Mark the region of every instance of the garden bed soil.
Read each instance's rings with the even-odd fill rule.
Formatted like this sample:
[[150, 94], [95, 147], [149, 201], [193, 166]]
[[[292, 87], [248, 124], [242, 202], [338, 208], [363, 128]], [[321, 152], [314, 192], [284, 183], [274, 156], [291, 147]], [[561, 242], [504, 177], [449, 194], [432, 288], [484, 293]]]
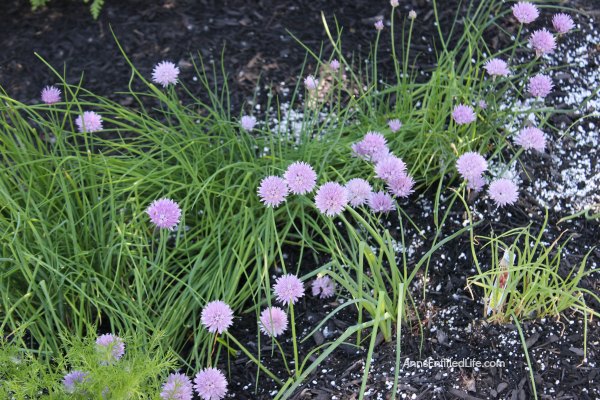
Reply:
[[[344, 29], [343, 51], [365, 58], [374, 39], [373, 24], [379, 16], [389, 16], [389, 2], [355, 1], [244, 1], [178, 0], [107, 2], [98, 21], [93, 21], [82, 1], [52, 1], [49, 7], [32, 12], [25, 0], [7, 0], [0, 3], [0, 84], [10, 96], [26, 103], [37, 103], [41, 87], [59, 82], [34, 52], [66, 76], [68, 82], [77, 83], [81, 77], [84, 88], [127, 104], [131, 99], [113, 94], [127, 88], [131, 70], [112, 37], [113, 31], [128, 56], [144, 76], [149, 76], [154, 65], [163, 59], [172, 60], [182, 69], [181, 80], [195, 83], [191, 55], [199, 52], [207, 64], [219, 63], [224, 45], [224, 65], [231, 82], [233, 109], [237, 114], [259, 108], [260, 98], [270, 91], [284, 97], [298, 83], [306, 51], [290, 36], [290, 32], [311, 49], [318, 49], [326, 37], [321, 21], [321, 10], [331, 23], [333, 14]], [[400, 379], [400, 399], [532, 399], [525, 354], [515, 324], [491, 324], [484, 319], [481, 292], [466, 290], [466, 279], [475, 273], [468, 238], [463, 236], [434, 255], [426, 282], [419, 276], [411, 290], [418, 302], [422, 333], [416, 320], [403, 328]], [[580, 121], [577, 113], [565, 113], [552, 118], [559, 130], [551, 133], [547, 154], [524, 156], [521, 195], [517, 205], [498, 210], [484, 197], [474, 200], [475, 218], [484, 222], [477, 228], [481, 234], [498, 233], [517, 226], [541, 226], [544, 219], [543, 205], [549, 207], [549, 224], [543, 240], [548, 243], [572, 236], [565, 250], [564, 274], [591, 251], [586, 267], [597, 269], [600, 264], [600, 250], [594, 249], [600, 237], [599, 220], [588, 220], [582, 216], [565, 221], [560, 219], [599, 201], [598, 125], [597, 116]], [[584, 328], [583, 317], [567, 311], [560, 319], [535, 319], [521, 323], [532, 363], [539, 399], [600, 399], [600, 321], [592, 318]], [[577, 17], [581, 30], [568, 38], [561, 56], [575, 67], [575, 73], [567, 70], [549, 101], [561, 109], [575, 108], [592, 84], [599, 65], [598, 7], [594, 0], [567, 3], [591, 14]], [[343, 346], [323, 362], [292, 398], [297, 399], [356, 399], [364, 370], [365, 348]], [[401, 1], [400, 13], [415, 9], [419, 18], [414, 38], [423, 74], [434, 67], [435, 34], [431, 0]], [[271, 399], [278, 388], [264, 377], [255, 388], [256, 368], [250, 361], [241, 356], [230, 363], [230, 398], [249, 399]], [[388, 399], [394, 374], [395, 343], [381, 342], [376, 348], [367, 387], [367, 398]], [[405, 210], [425, 232], [424, 238], [414, 232], [408, 236], [416, 257], [431, 245], [431, 193], [420, 193], [404, 204]], [[297, 306], [298, 333], [301, 338], [339, 304], [339, 299], [321, 301], [309, 295]], [[356, 314], [349, 310], [329, 320], [323, 329], [300, 346], [302, 355], [324, 340], [331, 340], [356, 321]], [[256, 318], [247, 314], [235, 323], [234, 335], [252, 351], [258, 351]], [[502, 361], [503, 367], [482, 367], [412, 366], [405, 362], [426, 360], [455, 360]], [[283, 364], [271, 355], [270, 341], [263, 337], [260, 342], [262, 361], [281, 377], [287, 376]], [[441, 8], [440, 22], [450, 26], [457, 12], [456, 1]], [[466, 216], [456, 210], [451, 213], [446, 231], [450, 233], [462, 227]], [[384, 44], [379, 66], [384, 76], [392, 76], [393, 68]], [[598, 272], [585, 277], [580, 286], [598, 294]], [[315, 70], [315, 60], [307, 59], [305, 75]], [[597, 100], [586, 108], [583, 113], [598, 112]], [[325, 43], [322, 52], [326, 58], [331, 54], [331, 46]], [[394, 214], [387, 217], [393, 229], [398, 222]], [[304, 273], [317, 266], [312, 263], [303, 263]], [[290, 360], [291, 342], [282, 342]], [[587, 360], [583, 359], [584, 334], [587, 340]], [[201, 96], [199, 85], [189, 84], [192, 91]], [[427, 298], [421, 300], [424, 285]]]

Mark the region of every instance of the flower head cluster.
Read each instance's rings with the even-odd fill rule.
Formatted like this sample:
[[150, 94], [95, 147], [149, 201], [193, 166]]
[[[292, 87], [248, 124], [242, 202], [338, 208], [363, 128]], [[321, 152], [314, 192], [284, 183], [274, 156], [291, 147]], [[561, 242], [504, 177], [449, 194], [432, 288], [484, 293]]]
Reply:
[[374, 161], [388, 155], [389, 153], [385, 137], [380, 132], [368, 132], [361, 141], [353, 144], [352, 147], [354, 154], [364, 159]]
[[484, 110], [487, 109], [487, 102], [484, 100], [482, 99], [478, 101], [477, 105], [480, 109]]
[[227, 330], [232, 325], [233, 319], [233, 312], [229, 305], [222, 301], [217, 300], [208, 303], [201, 312], [201, 323], [207, 328], [209, 332], [214, 333], [218, 332], [220, 334]]
[[534, 4], [527, 2], [520, 2], [512, 6], [512, 11], [514, 16], [520, 23], [524, 24], [528, 24], [534, 21], [538, 18], [539, 14], [539, 10]]
[[333, 59], [329, 64], [330, 69], [335, 72], [336, 71], [338, 71], [340, 67], [340, 63], [337, 59]]
[[316, 184], [317, 175], [313, 168], [308, 163], [302, 162], [294, 162], [289, 166], [284, 174], [284, 178], [288, 186], [291, 193], [302, 195], [311, 192], [314, 188]]
[[322, 275], [324, 276], [319, 276], [313, 280], [311, 287], [312, 287], [312, 296], [318, 296], [322, 299], [332, 297], [335, 293], [335, 283], [328, 275]]
[[476, 120], [476, 115], [472, 107], [464, 104], [460, 104], [456, 106], [455, 105], [452, 115], [453, 120], [459, 125], [469, 124]]
[[381, 160], [375, 164], [375, 173], [377, 177], [383, 180], [387, 181], [391, 179], [396, 176], [406, 173], [406, 164], [399, 158], [395, 156], [391, 155], [381, 159]]
[[251, 131], [254, 127], [255, 126], [257, 121], [255, 117], [246, 115], [241, 117], [240, 124], [242, 128], [246, 131]]
[[518, 189], [514, 182], [513, 183], [510, 179], [502, 178], [491, 182], [488, 189], [488, 193], [490, 197], [497, 205], [502, 207], [506, 205], [514, 204], [518, 198]]
[[372, 187], [366, 180], [359, 178], [353, 178], [346, 183], [347, 194], [349, 202], [352, 207], [356, 207], [365, 204], [368, 200], [372, 191]]
[[382, 31], [384, 27], [383, 21], [381, 20], [377, 20], [374, 24], [376, 30], [378, 31]]
[[415, 20], [417, 16], [417, 14], [414, 10], [410, 10], [408, 14], [408, 18], [411, 20]]
[[529, 42], [532, 47], [536, 52], [536, 55], [539, 57], [545, 54], [548, 54], [553, 52], [556, 46], [556, 41], [553, 35], [547, 30], [544, 27], [543, 29], [534, 31], [530, 37]]
[[305, 86], [309, 91], [316, 90], [318, 86], [318, 82], [316, 78], [312, 75], [308, 75], [304, 80], [304, 84]]
[[544, 151], [546, 144], [546, 140], [543, 132], [539, 128], [533, 127], [529, 127], [521, 130], [515, 140], [515, 143], [521, 146], [526, 150], [533, 149], [540, 152]]
[[304, 287], [302, 281], [296, 276], [291, 274], [288, 274], [278, 277], [273, 287], [276, 297], [278, 301], [285, 305], [290, 304], [295, 304], [298, 300], [300, 298], [304, 296]]
[[264, 178], [263, 178], [258, 188], [258, 195], [265, 206], [274, 208], [284, 202], [289, 192], [289, 188], [285, 180], [277, 176], [269, 176]]
[[79, 385], [85, 382], [88, 376], [88, 373], [81, 371], [77, 370], [73, 370], [65, 375], [63, 379], [63, 384], [65, 392], [69, 394], [74, 394], [77, 390]]
[[413, 178], [405, 172], [400, 174], [399, 174], [386, 181], [389, 190], [394, 196], [402, 198], [408, 197], [412, 193], [415, 182]]
[[381, 191], [372, 193], [369, 199], [369, 205], [373, 212], [389, 212], [395, 210], [394, 202], [391, 196], [385, 192]]
[[507, 63], [503, 59], [495, 58], [490, 60], [485, 63], [484, 68], [490, 76], [508, 76], [510, 73]]
[[96, 343], [96, 349], [99, 354], [101, 358], [101, 363], [108, 364], [118, 360], [124, 355], [125, 349], [125, 344], [122, 338], [112, 334], [103, 334], [97, 338]]
[[552, 23], [555, 30], [558, 34], [565, 34], [572, 30], [575, 26], [573, 19], [568, 15], [563, 13], [559, 13], [554, 15], [552, 19]]
[[42, 90], [41, 94], [41, 98], [43, 102], [50, 105], [59, 102], [61, 99], [61, 93], [60, 89], [59, 89], [54, 86], [47, 86]]
[[227, 390], [227, 380], [224, 374], [219, 370], [215, 368], [206, 368], [196, 374], [194, 381], [194, 388], [202, 400], [219, 400], [225, 397]]
[[349, 202], [348, 195], [346, 188], [339, 184], [334, 182], [327, 182], [318, 188], [315, 198], [315, 203], [317, 208], [320, 212], [329, 216], [334, 216], [341, 213]]
[[281, 308], [273, 306], [265, 309], [261, 312], [260, 319], [260, 328], [263, 333], [267, 335], [272, 337], [276, 337], [282, 334], [287, 328], [288, 320], [287, 315]]
[[487, 162], [483, 156], [475, 152], [467, 152], [460, 156], [455, 164], [460, 175], [466, 180], [469, 187], [475, 189], [483, 187], [483, 180], [482, 175], [487, 169]]
[[178, 204], [172, 200], [167, 198], [163, 198], [158, 200], [153, 201], [147, 209], [146, 212], [149, 216], [151, 220], [157, 227], [172, 230], [179, 222], [181, 215], [181, 210]]
[[84, 113], [76, 118], [75, 123], [77, 125], [79, 132], [83, 133], [84, 132], [94, 132], [102, 130], [103, 126], [102, 117], [98, 114], [92, 111], [85, 111]]
[[547, 96], [551, 91], [553, 87], [552, 79], [548, 76], [542, 74], [538, 74], [530, 78], [528, 86], [528, 91], [532, 96], [537, 97], [543, 98]]
[[192, 400], [193, 394], [193, 388], [192, 383], [189, 377], [183, 374], [179, 373], [171, 373], [168, 377], [165, 383], [163, 384], [161, 393], [160, 394], [161, 399], [166, 400]]
[[390, 0], [390, 5], [393, 7], [398, 7], [399, 3], [399, 1], [397, 0]]
[[388, 121], [388, 126], [390, 130], [394, 133], [398, 131], [399, 131], [402, 126], [402, 124], [400, 120], [398, 119], [393, 119]]
[[152, 73], [152, 78], [153, 82], [162, 85], [164, 88], [171, 84], [176, 84], [179, 73], [179, 68], [175, 66], [172, 62], [162, 61], [155, 66]]

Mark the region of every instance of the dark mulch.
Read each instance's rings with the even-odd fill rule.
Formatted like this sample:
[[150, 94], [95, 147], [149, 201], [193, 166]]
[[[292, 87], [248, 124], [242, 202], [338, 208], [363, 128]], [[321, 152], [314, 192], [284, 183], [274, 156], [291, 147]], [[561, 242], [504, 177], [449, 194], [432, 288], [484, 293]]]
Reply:
[[[180, 66], [183, 80], [189, 83], [192, 92], [201, 90], [193, 81], [192, 55], [201, 54], [205, 62], [218, 64], [224, 47], [224, 66], [231, 82], [234, 113], [239, 113], [255, 95], [258, 80], [280, 95], [297, 84], [307, 54], [289, 32], [317, 53], [326, 37], [321, 21], [321, 10], [334, 27], [334, 14], [344, 31], [343, 45], [346, 56], [366, 57], [374, 38], [373, 24], [379, 16], [389, 15], [389, 1], [265, 0], [261, 1], [159, 0], [108, 1], [98, 21], [93, 21], [82, 1], [56, 0], [47, 8], [32, 13], [26, 0], [5, 0], [0, 3], [0, 84], [10, 96], [26, 103], [38, 103], [40, 88], [58, 81], [35, 55], [35, 51], [74, 84], [82, 77], [84, 87], [98, 94], [126, 101], [113, 93], [127, 88], [130, 69], [112, 37], [111, 29], [136, 67], [147, 77], [158, 60], [172, 60]], [[421, 287], [413, 287], [423, 324], [423, 337], [416, 322], [404, 328], [402, 346], [402, 360], [445, 359], [500, 360], [507, 364], [502, 368], [466, 368], [462, 369], [402, 367], [399, 380], [403, 398], [520, 399], [532, 398], [522, 346], [514, 325], [489, 324], [484, 319], [480, 294], [476, 290], [474, 300], [465, 288], [466, 279], [474, 273], [467, 238], [460, 238], [435, 256], [429, 268], [426, 299], [420, 299]], [[600, 397], [599, 368], [597, 364], [600, 342], [600, 326], [597, 320], [590, 321], [587, 327], [588, 364], [582, 363], [584, 324], [581, 316], [567, 314], [559, 320], [532, 320], [523, 324], [533, 364], [538, 394], [545, 399], [591, 399]], [[343, 346], [323, 363], [294, 397], [298, 399], [356, 399], [364, 367], [365, 349], [361, 348]], [[600, 237], [598, 222], [581, 219], [557, 224], [562, 215], [552, 211], [546, 241], [551, 242], [565, 229], [577, 235], [567, 246], [565, 266], [576, 265]], [[414, 36], [415, 57], [419, 53], [419, 68], [426, 71], [434, 66], [435, 33], [431, 0], [401, 1], [400, 13], [415, 9], [419, 15]], [[518, 205], [486, 221], [479, 229], [481, 233], [500, 232], [509, 227], [541, 224], [543, 217], [535, 198], [523, 194]], [[262, 378], [258, 391], [254, 392], [255, 367], [243, 356], [231, 363], [231, 392], [239, 399], [270, 399], [277, 388]], [[368, 387], [369, 398], [388, 398], [395, 359], [394, 344], [382, 343], [377, 346]], [[303, 337], [339, 303], [317, 301], [309, 296], [298, 307], [299, 333]], [[315, 345], [332, 339], [355, 321], [356, 315], [350, 310], [331, 319], [323, 330], [300, 347], [304, 355]], [[255, 353], [258, 349], [254, 315], [247, 315], [236, 326], [235, 335]], [[431, 233], [431, 216], [427, 214], [428, 203], [426, 197], [406, 205], [406, 210], [427, 233]], [[271, 357], [270, 342], [263, 337], [260, 344], [263, 361], [283, 378], [286, 374], [282, 363]], [[456, 0], [440, 1], [442, 25], [449, 26], [458, 11]], [[385, 76], [392, 76], [393, 67], [389, 60], [389, 47], [384, 44], [379, 68]], [[598, 16], [597, 0], [583, 0], [567, 3]], [[495, 215], [488, 201], [477, 200], [474, 206], [483, 215]], [[449, 231], [460, 228], [464, 216], [458, 211], [451, 213]], [[598, 279], [592, 275], [581, 284], [593, 292], [598, 292]], [[529, 159], [527, 168], [544, 169], [544, 159]], [[596, 248], [590, 258], [589, 265], [600, 263], [600, 253]], [[305, 74], [315, 70], [316, 62], [308, 58]], [[331, 46], [325, 42], [321, 51], [326, 59], [331, 53]], [[291, 343], [285, 340], [283, 346], [291, 360]], [[417, 249], [427, 249], [431, 239], [427, 237]], [[545, 171], [544, 179], [552, 180], [552, 171]]]

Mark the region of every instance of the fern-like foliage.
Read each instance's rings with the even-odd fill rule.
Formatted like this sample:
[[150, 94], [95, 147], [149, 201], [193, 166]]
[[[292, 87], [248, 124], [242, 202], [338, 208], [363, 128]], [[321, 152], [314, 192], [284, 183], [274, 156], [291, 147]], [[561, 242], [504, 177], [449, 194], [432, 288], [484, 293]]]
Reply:
[[[90, 11], [94, 19], [98, 18], [102, 8], [105, 0], [93, 0], [90, 6]], [[31, 5], [33, 10], [45, 6], [49, 0], [30, 0]], [[83, 0], [85, 4], [91, 0]]]

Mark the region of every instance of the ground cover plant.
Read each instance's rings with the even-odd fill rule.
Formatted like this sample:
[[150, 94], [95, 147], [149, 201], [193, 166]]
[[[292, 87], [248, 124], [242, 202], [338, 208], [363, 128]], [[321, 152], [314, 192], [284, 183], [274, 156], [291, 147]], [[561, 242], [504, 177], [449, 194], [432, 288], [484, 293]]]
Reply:
[[[465, 282], [485, 321], [513, 325], [528, 366], [527, 380], [514, 386], [534, 398], [539, 392], [529, 352], [531, 337], [525, 339], [527, 318], [569, 318], [574, 309], [583, 327], [581, 362], [594, 369], [595, 344], [588, 341], [587, 324], [596, 324], [598, 297], [587, 284], [596, 250], [590, 248], [575, 266], [561, 262], [569, 241], [557, 235], [547, 243], [547, 226], [517, 225], [498, 234], [485, 222], [488, 214], [509, 216], [524, 195], [519, 173], [528, 159], [543, 156], [554, 127], [551, 117], [566, 113], [545, 100], [555, 88], [553, 77], [568, 66], [550, 66], [548, 57], [575, 27], [566, 9], [522, 2], [509, 5], [491, 0], [469, 4], [462, 27], [443, 32], [438, 18], [437, 65], [424, 80], [411, 67], [412, 36], [420, 14], [398, 12], [398, 2], [386, 3], [389, 25], [378, 19], [372, 25], [373, 49], [366, 63], [351, 60], [344, 51], [344, 31], [330, 15], [321, 16], [330, 53], [301, 43], [316, 71], [303, 71], [291, 99], [302, 119], [291, 124], [277, 98], [269, 97], [264, 109], [275, 109], [276, 124], [269, 123], [272, 115], [233, 110], [225, 65], [207, 64], [199, 54], [192, 64], [203, 94], [191, 90], [172, 61], [157, 59], [151, 73], [141, 73], [122, 51], [130, 67], [129, 105], [92, 93], [48, 64], [48, 74], [58, 83], [44, 88], [38, 104], [26, 104], [3, 94], [1, 107], [3, 176], [0, 182], [3, 353], [0, 368], [6, 397], [190, 398], [219, 399], [231, 392], [249, 398], [292, 398], [306, 395], [308, 383], [335, 353], [353, 348], [363, 361], [354, 390], [359, 398], [372, 396], [376, 353], [383, 347], [391, 354], [393, 368], [380, 393], [394, 398], [406, 390], [401, 364], [408, 341], [417, 339], [419, 352], [427, 350], [429, 283], [449, 246], [467, 246], [473, 268]], [[381, 45], [394, 30], [402, 32], [402, 41], [390, 41], [394, 75], [382, 82], [377, 69]], [[513, 42], [493, 51], [487, 43], [490, 32], [503, 34], [509, 25], [517, 31]], [[316, 321], [307, 321], [306, 303], [321, 307], [326, 300], [336, 306]], [[253, 377], [248, 385], [231, 387], [240, 376], [238, 359]], [[342, 316], [349, 322], [333, 336], [324, 337], [328, 326]], [[530, 24], [546, 13], [550, 26], [530, 29]], [[598, 224], [591, 207], [578, 213]], [[241, 320], [250, 321], [250, 333], [235, 328]], [[430, 198], [429, 210], [417, 198]], [[116, 380], [125, 371], [136, 372], [127, 378]], [[451, 386], [453, 395], [467, 394]]]

